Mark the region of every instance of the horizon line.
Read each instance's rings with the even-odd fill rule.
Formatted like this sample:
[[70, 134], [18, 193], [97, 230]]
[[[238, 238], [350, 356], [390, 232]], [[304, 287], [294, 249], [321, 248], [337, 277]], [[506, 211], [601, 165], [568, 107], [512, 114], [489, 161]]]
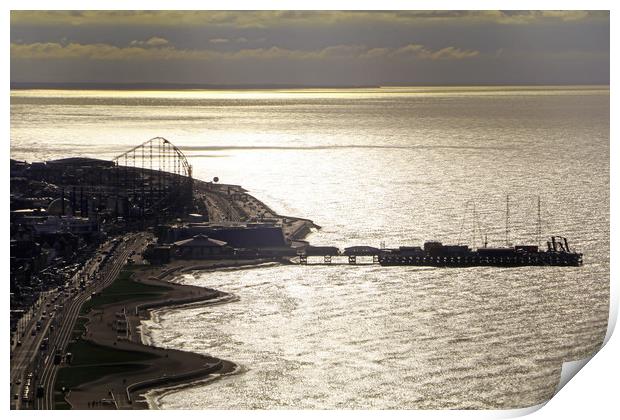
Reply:
[[495, 83], [471, 83], [467, 84], [455, 83], [436, 84], [432, 83], [419, 83], [415, 84], [403, 83], [375, 84], [354, 84], [348, 85], [277, 83], [250, 83], [228, 84], [192, 83], [163, 82], [40, 82], [10, 82], [10, 90], [80, 90], [86, 88], [93, 90], [140, 90], [156, 88], [160, 90], [251, 90], [274, 89], [360, 89], [364, 88], [369, 89], [408, 87], [412, 88], [419, 87], [520, 87], [533, 86], [538, 87], [551, 86], [555, 87], [596, 86], [610, 86], [610, 82], [604, 83], [586, 83], [582, 82], [576, 83], [561, 83], [514, 82], [501, 84]]

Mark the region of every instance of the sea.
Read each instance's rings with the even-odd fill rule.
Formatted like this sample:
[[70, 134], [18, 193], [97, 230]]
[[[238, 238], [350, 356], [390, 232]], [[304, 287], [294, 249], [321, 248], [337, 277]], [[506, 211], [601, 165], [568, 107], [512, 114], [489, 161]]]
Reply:
[[356, 89], [132, 91], [11, 90], [11, 158], [32, 161], [78, 156], [109, 159], [153, 137], [164, 137], [185, 152], [196, 178], [240, 185], [280, 214], [309, 218], [322, 227], [307, 237], [312, 244], [345, 247], [355, 245], [385, 246], [420, 245], [429, 240], [472, 246], [539, 243], [544, 246], [549, 235], [564, 235], [574, 249], [584, 253], [584, 267], [460, 268], [381, 267], [377, 265], [271, 265], [242, 269], [188, 273], [175, 278], [177, 282], [215, 288], [238, 296], [234, 302], [156, 311], [145, 327], [154, 345], [208, 354], [236, 362], [238, 372], [184, 388], [148, 393], [152, 408], [177, 409], [446, 409], [524, 408], [547, 401], [554, 395], [563, 362], [590, 357], [600, 348], [606, 333], [609, 303], [609, 238], [610, 99], [608, 86], [520, 86], [516, 87], [401, 87]]

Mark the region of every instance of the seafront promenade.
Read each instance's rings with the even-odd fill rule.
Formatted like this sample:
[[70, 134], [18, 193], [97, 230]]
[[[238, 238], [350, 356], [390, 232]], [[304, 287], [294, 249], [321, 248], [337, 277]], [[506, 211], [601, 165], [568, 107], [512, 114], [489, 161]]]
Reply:
[[[237, 297], [216, 290], [178, 284], [169, 281], [181, 272], [247, 266], [271, 262], [279, 258], [225, 259], [198, 261], [177, 259], [165, 265], [153, 266], [142, 260], [141, 254], [154, 239], [151, 233], [139, 231], [123, 235], [101, 247], [73, 278], [70, 291], [56, 289], [48, 293], [28, 323], [20, 321], [22, 341], [12, 346], [11, 380], [12, 388], [11, 407], [15, 409], [147, 409], [149, 404], [141, 396], [151, 389], [178, 386], [205, 379], [215, 372], [220, 375], [234, 372], [237, 367], [234, 363], [215, 357], [156, 347], [149, 345], [141, 321], [149, 318], [153, 309], [189, 305], [225, 304]], [[194, 197], [203, 201], [211, 222], [239, 222], [268, 221], [282, 226], [282, 232], [287, 242], [301, 241], [316, 226], [311, 220], [279, 215], [240, 186], [210, 183], [194, 180]], [[41, 328], [34, 320], [47, 318]]]
[[[160, 267], [137, 265], [126, 267], [126, 273], [130, 273], [131, 281], [156, 291], [156, 296], [138, 292], [136, 298], [129, 297], [96, 306], [85, 317], [82, 338], [89, 343], [129, 354], [141, 354], [139, 358], [143, 358], [134, 369], [110, 374], [96, 380], [83, 384], [66, 395], [66, 401], [73, 408], [80, 409], [99, 408], [142, 409], [149, 408], [142, 395], [150, 389], [177, 386], [205, 379], [215, 372], [219, 375], [233, 373], [237, 367], [234, 363], [214, 357], [169, 349], [162, 349], [147, 344], [142, 329], [141, 321], [150, 317], [151, 309], [199, 304], [204, 305], [223, 304], [237, 298], [220, 291], [170, 282], [178, 273], [199, 270], [216, 270], [222, 268], [241, 267], [261, 264], [274, 261], [270, 258], [203, 261], [189, 261], [177, 260]], [[240, 221], [268, 219], [282, 223], [285, 239], [292, 241], [302, 240], [317, 225], [306, 219], [279, 215], [238, 185], [216, 185], [195, 180], [196, 195], [205, 200], [211, 221], [235, 220]], [[96, 401], [106, 401], [98, 405]], [[137, 363], [128, 361], [127, 365]]]
[[321, 228], [311, 220], [298, 217], [280, 215], [264, 203], [251, 195], [242, 187], [238, 185], [220, 184], [194, 180], [194, 186], [198, 196], [205, 202], [210, 222], [232, 221], [236, 222], [253, 221], [269, 221], [281, 224], [283, 233], [286, 240], [295, 241], [301, 241], [314, 229]]

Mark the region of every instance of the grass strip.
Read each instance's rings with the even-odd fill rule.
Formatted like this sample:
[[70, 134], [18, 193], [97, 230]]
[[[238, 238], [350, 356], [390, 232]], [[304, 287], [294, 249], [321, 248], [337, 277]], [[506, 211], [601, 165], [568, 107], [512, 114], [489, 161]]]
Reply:
[[61, 368], [58, 373], [55, 390], [61, 393], [60, 399], [62, 396], [62, 389], [64, 386], [66, 392], [79, 386], [102, 378], [109, 375], [125, 373], [132, 373], [147, 368], [149, 365], [136, 363], [126, 363], [128, 364], [110, 365], [82, 366], [70, 366]]
[[98, 294], [94, 296], [82, 306], [82, 313], [86, 313], [93, 309], [108, 304], [121, 302], [136, 299], [155, 298], [160, 296], [166, 292], [173, 289], [169, 287], [145, 284], [134, 281], [131, 278], [134, 273], [132, 268], [125, 267], [111, 285], [106, 288]]
[[153, 359], [159, 357], [151, 353], [116, 349], [112, 347], [96, 344], [89, 341], [82, 340], [78, 340], [68, 346], [68, 351], [72, 353], [72, 357], [71, 366], [126, 363], [143, 361]]
[[172, 289], [169, 287], [144, 284], [132, 280], [133, 273], [140, 268], [132, 267], [124, 267], [112, 284], [86, 302], [82, 307], [71, 334], [72, 339], [66, 351], [72, 353], [71, 365], [62, 367], [59, 371], [54, 386], [54, 397], [55, 407], [59, 409], [67, 409], [71, 407], [64, 399], [65, 393], [83, 384], [97, 380], [106, 376], [125, 372], [130, 373], [147, 368], [147, 364], [139, 363], [159, 357], [151, 353], [135, 351], [122, 350], [97, 344], [81, 339], [82, 334], [86, 331], [85, 325], [88, 320], [83, 314], [107, 304], [121, 302], [130, 300], [157, 297]]

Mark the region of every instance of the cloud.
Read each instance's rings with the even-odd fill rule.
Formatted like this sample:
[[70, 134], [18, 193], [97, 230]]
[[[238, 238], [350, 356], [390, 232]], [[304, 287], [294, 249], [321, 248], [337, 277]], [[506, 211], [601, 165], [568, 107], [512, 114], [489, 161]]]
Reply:
[[609, 14], [597, 12], [598, 11], [574, 11], [570, 10], [556, 11], [547, 10], [533, 11], [502, 11], [497, 13], [497, 22], [504, 24], [526, 24], [540, 22], [557, 21], [561, 21], [565, 22], [582, 20], [590, 18], [602, 18], [606, 15], [609, 19]]
[[476, 50], [462, 50], [458, 48], [452, 47], [446, 47], [434, 52], [430, 52], [431, 59], [436, 60], [446, 60], [457, 59], [457, 60], [476, 57], [481, 53]]
[[134, 46], [159, 47], [171, 45], [169, 41], [165, 39], [160, 37], [154, 36], [145, 41], [141, 41], [135, 40], [131, 41], [130, 46]]
[[59, 59], [82, 58], [97, 60], [234, 60], [250, 59], [267, 60], [279, 59], [300, 60], [327, 60], [397, 58], [427, 60], [459, 60], [472, 58], [477, 56], [481, 53], [476, 50], [465, 50], [451, 46], [437, 50], [433, 50], [419, 44], [411, 44], [398, 48], [368, 48], [362, 45], [336, 45], [317, 50], [297, 50], [282, 48], [275, 46], [268, 48], [248, 48], [235, 51], [197, 50], [186, 50], [174, 48], [168, 41], [162, 38], [154, 37], [146, 41], [132, 41], [128, 47], [119, 47], [103, 43], [89, 44], [70, 43], [66, 45], [54, 43], [11, 44], [11, 59]]
[[54, 43], [11, 44], [11, 57], [17, 59], [63, 59], [84, 58], [96, 60], [104, 60], [155, 59], [153, 58], [165, 59], [167, 52], [175, 51], [172, 47], [160, 48], [162, 47], [151, 48], [144, 42], [140, 44], [132, 42], [130, 46], [124, 47], [119, 47], [103, 43], [89, 44], [70, 43], [66, 45]]
[[449, 83], [489, 81], [494, 83], [539, 82], [543, 79], [555, 83], [609, 80], [609, 11], [571, 11], [238, 11], [89, 11], [17, 11], [11, 13], [11, 67], [13, 76], [22, 80], [89, 80], [98, 78], [109, 80], [205, 80], [217, 82], [298, 81], [305, 83], [374, 83], [426, 80]]
[[609, 11], [603, 11], [423, 11], [164, 11], [140, 11], [89, 10], [85, 11], [11, 11], [11, 25], [67, 25], [71, 26], [90, 25], [100, 26], [113, 25], [125, 25], [132, 26], [139, 25], [182, 26], [203, 25], [244, 28], [263, 28], [293, 25], [320, 26], [339, 25], [345, 23], [383, 22], [401, 24], [456, 23], [467, 23], [492, 22], [502, 24], [533, 24], [556, 21], [609, 20]]
[[471, 58], [478, 56], [480, 52], [476, 50], [465, 50], [451, 46], [433, 51], [419, 44], [410, 44], [387, 53], [391, 56], [416, 58], [420, 59], [441, 60], [457, 60]]
[[[221, 44], [236, 43], [240, 44], [241, 43], [246, 43], [250, 41], [247, 38], [243, 37], [233, 38], [235, 39], [225, 38], [215, 38], [209, 39], [209, 43], [216, 44]], [[256, 42], [260, 42], [264, 41], [264, 37], [260, 39], [253, 40]]]

